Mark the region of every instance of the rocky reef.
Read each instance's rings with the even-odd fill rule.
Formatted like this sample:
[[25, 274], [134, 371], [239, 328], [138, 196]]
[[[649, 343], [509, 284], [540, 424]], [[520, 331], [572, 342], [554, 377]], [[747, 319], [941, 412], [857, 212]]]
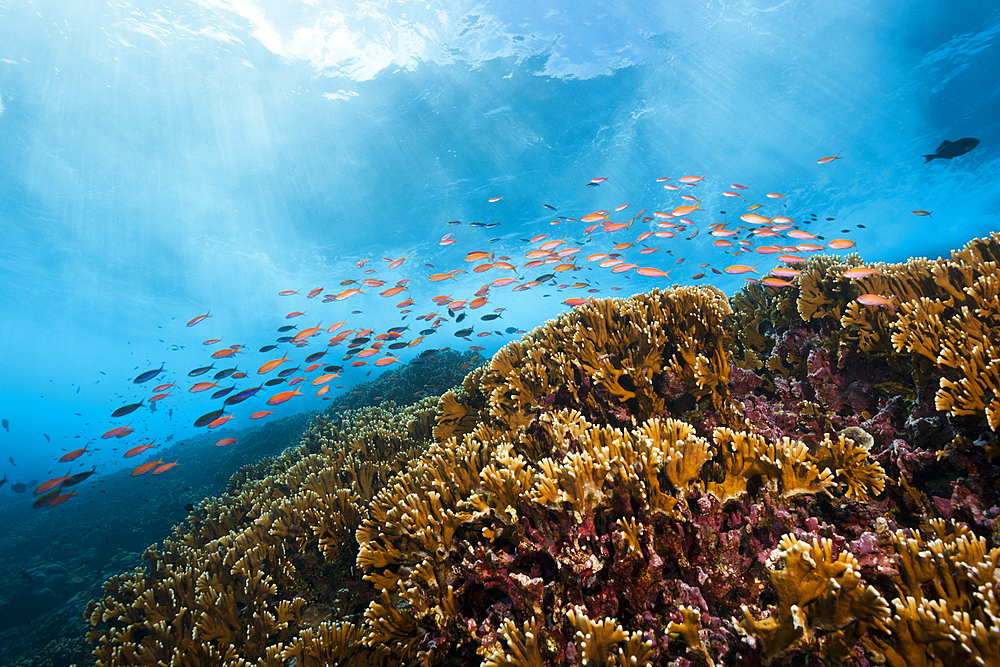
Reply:
[[[163, 544], [146, 550], [142, 568], [111, 578], [87, 612], [98, 665], [483, 665], [487, 667], [551, 665], [889, 665], [893, 667], [1000, 665], [1000, 604], [997, 595], [1000, 395], [1000, 235], [994, 233], [941, 260], [871, 266], [867, 272], [858, 256], [813, 258], [790, 288], [750, 284], [731, 299], [712, 287], [677, 287], [621, 299], [591, 301], [512, 342], [450, 392], [402, 407], [392, 403], [318, 418], [298, 447], [234, 475], [225, 494], [203, 501]], [[863, 305], [862, 294], [894, 295], [888, 307]]]

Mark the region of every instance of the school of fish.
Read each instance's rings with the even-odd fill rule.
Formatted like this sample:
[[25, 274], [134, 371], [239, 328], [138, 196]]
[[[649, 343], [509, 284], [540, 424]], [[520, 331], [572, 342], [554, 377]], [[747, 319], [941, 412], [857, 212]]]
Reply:
[[[762, 193], [754, 204], [752, 187], [735, 183], [724, 185], [722, 195], [745, 204], [745, 212], [708, 212], [700, 206], [711, 187], [708, 175], [656, 178], [667, 198], [679, 197], [676, 206], [651, 211], [628, 203], [551, 219], [548, 225], [570, 230], [556, 238], [542, 232], [521, 240], [523, 251], [506, 255], [478, 247], [455, 256], [453, 267], [443, 271], [426, 262], [422, 267], [406, 257], [358, 260], [357, 275], [340, 280], [337, 288], [286, 289], [278, 293], [290, 302], [285, 321], [302, 319], [311, 325], [282, 324], [276, 342], [259, 347], [256, 353], [270, 356], [263, 363], [216, 369], [216, 362], [252, 352], [247, 344], [221, 345], [222, 337], [205, 339], [206, 364], [193, 369], [168, 369], [165, 362], [130, 379], [130, 385], [147, 396], [109, 412], [114, 421], [183, 393], [208, 395], [205, 413], [192, 422], [198, 428], [214, 429], [235, 419], [259, 420], [272, 414], [269, 408], [310, 395], [332, 401], [331, 388], [346, 389], [346, 384], [332, 384], [350, 369], [387, 368], [397, 363], [406, 349], [424, 347], [412, 361], [419, 363], [451, 347], [431, 348], [429, 339], [449, 323], [456, 325], [479, 314], [479, 324], [458, 328], [453, 334], [471, 344], [475, 338], [501, 337], [525, 333], [511, 326], [502, 331], [488, 324], [502, 317], [506, 306], [492, 307], [502, 293], [554, 288], [560, 292], [581, 290], [582, 296], [568, 296], [561, 304], [576, 308], [600, 293], [601, 270], [620, 275], [630, 273], [656, 280], [670, 279], [685, 260], [682, 241], [691, 241], [701, 233], [714, 238], [710, 245], [728, 258], [716, 265], [701, 262], [689, 279], [699, 282], [712, 274], [749, 275], [746, 279], [778, 290], [792, 285], [808, 253], [851, 250], [856, 244], [847, 238], [824, 239], [804, 228], [819, 219], [813, 213], [797, 222], [786, 214], [789, 199], [777, 192]], [[394, 299], [400, 321], [423, 322], [418, 333], [407, 323], [383, 329], [342, 315], [322, 304], [366, 299]], [[34, 489], [34, 508], [54, 508], [77, 494], [76, 486], [95, 473], [95, 469], [50, 479]], [[84, 447], [63, 454], [60, 464], [85, 459], [100, 440], [123, 439], [135, 432], [132, 423], [113, 425]], [[447, 292], [420, 304], [408, 296], [410, 283], [419, 280], [448, 284]], [[183, 463], [159, 458], [134, 467], [131, 476], [160, 475]], [[864, 294], [857, 300], [866, 306], [892, 308], [893, 295]], [[122, 457], [131, 459], [156, 447], [155, 440], [130, 447]], [[852, 280], [879, 272], [875, 268], [857, 267], [843, 273]], [[211, 310], [188, 320], [187, 328], [212, 320]], [[441, 236], [440, 247], [461, 242], [454, 231]], [[412, 277], [395, 279], [386, 272], [407, 269]], [[740, 255], [761, 256], [758, 262], [734, 263]], [[468, 227], [492, 229], [501, 224], [472, 222]], [[768, 202], [782, 202], [781, 210], [767, 215]], [[608, 178], [594, 177], [585, 187], [599, 187]], [[263, 401], [266, 409], [246, 408], [244, 402]], [[842, 159], [839, 154], [816, 160], [821, 165]], [[232, 437], [218, 440], [219, 447], [237, 444]], [[771, 270], [759, 270], [765, 260], [778, 262]], [[501, 203], [502, 194], [486, 199], [491, 206]], [[472, 283], [461, 275], [486, 274]], [[557, 207], [544, 202], [544, 210], [558, 212]], [[587, 278], [563, 278], [584, 271]], [[484, 346], [468, 345], [477, 356]], [[240, 389], [239, 381], [259, 384]], [[455, 219], [448, 226], [464, 225]]]

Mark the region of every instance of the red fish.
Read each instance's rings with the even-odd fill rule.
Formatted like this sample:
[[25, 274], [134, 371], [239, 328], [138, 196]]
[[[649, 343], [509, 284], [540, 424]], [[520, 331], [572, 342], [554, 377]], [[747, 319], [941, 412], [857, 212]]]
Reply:
[[232, 438], [221, 439], [221, 440], [217, 441], [216, 446], [228, 446], [236, 443], [238, 439]]
[[65, 462], [72, 461], [78, 458], [88, 451], [89, 444], [81, 449], [74, 450], [62, 456], [59, 460], [61, 462]]
[[131, 473], [132, 476], [140, 476], [150, 471], [154, 468], [162, 464], [162, 457], [156, 461], [143, 464], [135, 468]]
[[33, 493], [35, 495], [46, 493], [63, 485], [71, 476], [69, 471], [66, 476], [54, 478], [44, 483], [35, 489]]
[[108, 431], [102, 435], [102, 439], [108, 439], [114, 437], [119, 437], [127, 431], [131, 431], [130, 424], [125, 426], [112, 429]]
[[297, 389], [293, 391], [287, 391], [276, 394], [267, 400], [267, 405], [277, 405], [285, 402], [298, 395], [302, 395], [302, 392]]
[[210, 311], [204, 315], [198, 316], [192, 319], [188, 322], [186, 326], [190, 327], [195, 325], [207, 318], [210, 317]]
[[150, 448], [155, 446], [155, 440], [145, 445], [140, 445], [129, 450], [124, 454], [124, 458], [130, 458], [138, 455]]
[[153, 469], [152, 474], [157, 475], [161, 474], [169, 470], [177, 465], [179, 461], [175, 461], [175, 462], [163, 464]]

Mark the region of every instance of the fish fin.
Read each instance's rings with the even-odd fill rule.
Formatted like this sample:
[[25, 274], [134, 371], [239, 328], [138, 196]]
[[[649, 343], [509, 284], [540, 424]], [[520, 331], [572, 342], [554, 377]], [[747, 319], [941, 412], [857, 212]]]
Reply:
[[943, 141], [940, 146], [936, 149], [935, 153], [938, 153], [952, 142], [948, 141], [950, 140], [943, 140]]
[[922, 155], [925, 159], [925, 164], [936, 158], [937, 157], [936, 153], [931, 155]]

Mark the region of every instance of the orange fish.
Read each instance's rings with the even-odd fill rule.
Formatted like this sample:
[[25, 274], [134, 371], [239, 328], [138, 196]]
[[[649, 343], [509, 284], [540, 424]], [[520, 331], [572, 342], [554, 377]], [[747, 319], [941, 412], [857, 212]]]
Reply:
[[839, 250], [854, 247], [856, 244], [852, 241], [845, 239], [833, 239], [826, 244], [831, 248]]
[[749, 213], [741, 216], [740, 217], [742, 221], [752, 224], [770, 224], [771, 220], [770, 219], [758, 214]]
[[470, 302], [469, 307], [471, 309], [476, 309], [481, 307], [485, 305], [487, 301], [486, 297], [477, 297]]
[[435, 282], [439, 282], [450, 278], [457, 280], [451, 273], [436, 273], [428, 277], [428, 280]]
[[622, 263], [613, 267], [612, 270], [613, 273], [623, 273], [629, 271], [637, 266], [636, 264], [630, 264]]
[[586, 223], [590, 223], [608, 219], [606, 214], [600, 213], [594, 212], [596, 213], [587, 214], [580, 218], [580, 221]]
[[202, 392], [207, 390], [218, 386], [217, 382], [210, 383], [206, 382], [200, 382], [202, 383], [197, 383], [190, 388], [188, 392], [195, 393]]
[[179, 463], [176, 460], [175, 462], [163, 464], [159, 466], [152, 470], [152, 475], [158, 475], [166, 472], [174, 467]]
[[488, 203], [494, 203], [498, 201], [502, 200], [503, 197], [494, 197], [489, 199], [488, 198]]
[[897, 309], [891, 304], [891, 299], [894, 299], [896, 295], [887, 298], [883, 296], [874, 294], [863, 294], [856, 298], [861, 304], [872, 306], [884, 306], [889, 308], [894, 311]]
[[78, 493], [74, 490], [71, 494], [65, 494], [57, 495], [50, 500], [48, 502], [45, 506], [51, 508], [59, 505], [63, 503]]
[[587, 302], [590, 299], [574, 298], [570, 298], [563, 301], [562, 303], [569, 306], [574, 307], [581, 305]]
[[156, 461], [143, 464], [134, 469], [131, 473], [132, 476], [139, 476], [144, 474], [150, 471], [163, 463], [162, 458], [161, 458]]
[[682, 217], [688, 215], [692, 212], [696, 210], [702, 210], [699, 203], [693, 206], [689, 205], [679, 206], [672, 211], [672, 215], [675, 217]]
[[875, 269], [867, 267], [853, 267], [842, 272], [843, 276], [850, 279], [861, 278], [876, 274], [883, 275], [882, 273]]
[[350, 364], [354, 367], [359, 367], [365, 365], [367, 365], [368, 361], [362, 361], [358, 360], [360, 361], [355, 361]]
[[81, 449], [74, 450], [62, 456], [59, 460], [61, 462], [65, 462], [72, 461], [78, 458], [88, 451], [89, 444]]
[[374, 362], [374, 365], [379, 367], [388, 365], [398, 361], [398, 357], [393, 357], [385, 357], [381, 358]]
[[54, 478], [44, 483], [35, 489], [32, 495], [36, 495], [44, 493], [61, 486], [65, 482], [71, 477], [69, 471], [66, 476]]
[[233, 348], [225, 348], [214, 352], [211, 356], [216, 359], [232, 357], [238, 350]]
[[759, 281], [763, 284], [773, 287], [784, 287], [792, 285], [792, 283], [783, 279], [775, 277], [767, 277]]
[[216, 428], [224, 424], [230, 420], [234, 418], [234, 415], [224, 415], [226, 416], [221, 416], [216, 419], [212, 421], [208, 424], [207, 428], [212, 429]]
[[258, 374], [264, 374], [269, 372], [281, 364], [288, 360], [286, 353], [282, 358], [274, 360], [269, 361], [262, 365], [258, 371]]
[[145, 445], [140, 445], [129, 450], [124, 454], [124, 458], [130, 458], [142, 453], [148, 449], [155, 446], [155, 440]]
[[639, 274], [648, 277], [669, 277], [669, 271], [663, 271], [659, 269], [651, 267], [640, 267], [635, 271]]
[[305, 315], [305, 313], [301, 311], [293, 311], [287, 314], [286, 313], [285, 319], [292, 319], [292, 318]]
[[312, 381], [312, 385], [318, 385], [326, 383], [335, 378], [340, 376], [340, 373], [325, 374], [316, 378]]
[[486, 259], [492, 259], [493, 255], [493, 252], [477, 251], [469, 252], [465, 259], [466, 262], [475, 262], [480, 261]]
[[228, 446], [237, 443], [237, 438], [227, 438], [217, 441], [216, 446], [221, 446], [219, 447]]
[[733, 265], [728, 267], [723, 270], [729, 274], [741, 274], [745, 273], [752, 272], [756, 273], [755, 269], [757, 265], [755, 265], [752, 267], [744, 265]]
[[276, 394], [267, 400], [267, 405], [277, 405], [285, 402], [298, 395], [303, 395], [297, 388], [293, 391], [287, 391]]
[[785, 198], [784, 195], [777, 193], [771, 192], [773, 193], [768, 193], [767, 192], [766, 197], [774, 199], [779, 198]]
[[704, 177], [699, 177], [691, 175], [687, 175], [678, 179], [679, 182], [687, 184], [691, 184], [699, 182], [704, 180]]
[[787, 237], [798, 239], [814, 239], [817, 237], [813, 234], [800, 230], [792, 230], [787, 233]]
[[787, 255], [781, 255], [777, 257], [777, 260], [784, 263], [789, 263], [793, 264], [800, 263], [805, 263], [806, 259], [798, 256], [785, 254]]
[[837, 155], [829, 157], [823, 157], [818, 159], [817, 162], [819, 164], [826, 164], [831, 162], [837, 159], [841, 159], [839, 152]]
[[340, 301], [345, 300], [357, 294], [363, 293], [360, 289], [356, 288], [351, 288], [341, 292], [334, 297], [335, 300]]
[[913, 214], [919, 216], [931, 216], [932, 212], [925, 211], [921, 210], [916, 210], [912, 211]]
[[293, 295], [298, 294], [298, 290], [281, 290], [283, 291], [279, 291], [279, 295], [284, 296], [289, 296]]
[[210, 316], [210, 311], [204, 315], [198, 316], [192, 319], [188, 322], [186, 326], [190, 327], [195, 325], [202, 321]]
[[620, 250], [627, 249], [633, 246], [633, 243], [618, 243], [613, 246], [614, 251], [615, 250]]
[[801, 271], [787, 267], [778, 267], [771, 270], [770, 274], [774, 276], [785, 277], [792, 277], [796, 276], [801, 275]]
[[405, 256], [401, 258], [391, 261], [386, 269], [393, 269], [399, 266], [405, 261], [406, 257]]
[[387, 289], [379, 294], [383, 297], [390, 297], [395, 295], [406, 289], [405, 287], [401, 286], [398, 286]]
[[293, 337], [291, 342], [296, 343], [304, 340], [314, 335], [318, 334], [322, 327], [321, 322], [319, 325], [302, 330]]
[[253, 413], [249, 418], [252, 419], [259, 419], [267, 416], [273, 413], [270, 410], [268, 411], [262, 411]]
[[125, 426], [112, 429], [108, 431], [102, 435], [102, 439], [108, 439], [112, 437], [119, 437], [127, 431], [131, 432], [130, 424]]

